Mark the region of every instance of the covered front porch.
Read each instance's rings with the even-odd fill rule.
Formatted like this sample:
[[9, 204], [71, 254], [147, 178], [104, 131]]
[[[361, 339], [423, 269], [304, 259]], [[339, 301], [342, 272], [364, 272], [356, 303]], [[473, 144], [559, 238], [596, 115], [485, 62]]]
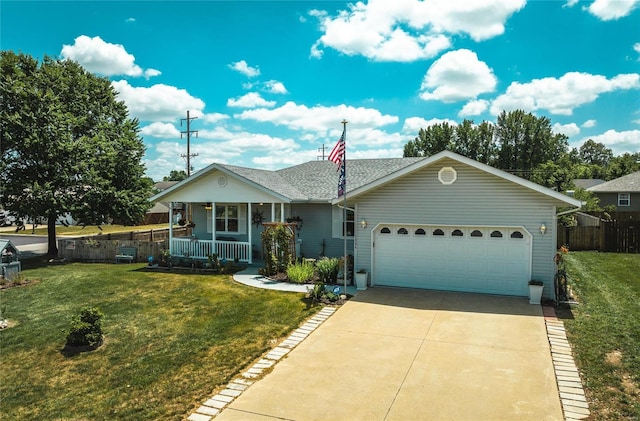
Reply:
[[[255, 259], [259, 259], [262, 253], [261, 234], [264, 229], [262, 222], [285, 222], [290, 211], [290, 206], [282, 202], [278, 203], [250, 202], [243, 203], [213, 202], [192, 202], [177, 204], [172, 202], [169, 208], [169, 218], [171, 222], [169, 232], [169, 252], [171, 256], [199, 259], [207, 259], [214, 254], [221, 260], [235, 261], [251, 264]], [[191, 236], [174, 237], [173, 224], [181, 219], [191, 227]]]

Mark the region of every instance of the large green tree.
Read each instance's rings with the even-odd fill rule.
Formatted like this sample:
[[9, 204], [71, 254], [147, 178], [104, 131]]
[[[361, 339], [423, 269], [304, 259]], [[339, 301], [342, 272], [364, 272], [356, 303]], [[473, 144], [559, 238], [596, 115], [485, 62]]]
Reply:
[[0, 200], [3, 206], [19, 217], [48, 217], [48, 251], [51, 256], [57, 254], [55, 224], [58, 217], [68, 213], [82, 225], [110, 223], [137, 224], [151, 205], [148, 201], [151, 186], [141, 162], [144, 151], [137, 120], [129, 118], [127, 109], [123, 102], [118, 100], [109, 80], [89, 73], [76, 62], [45, 57], [41, 62], [30, 56], [2, 50], [0, 58], [0, 181], [2, 188]]

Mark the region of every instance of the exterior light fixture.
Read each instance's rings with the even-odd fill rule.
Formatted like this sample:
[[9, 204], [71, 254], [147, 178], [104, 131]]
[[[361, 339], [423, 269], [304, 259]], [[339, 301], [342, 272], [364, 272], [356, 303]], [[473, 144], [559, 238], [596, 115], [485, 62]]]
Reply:
[[544, 223], [540, 225], [540, 231], [543, 236], [546, 232], [547, 228]]
[[204, 207], [205, 210], [212, 210], [212, 204], [213, 203], [209, 202], [205, 204]]
[[367, 225], [367, 223], [365, 219], [363, 218], [360, 223], [360, 224], [362, 228], [362, 229], [366, 229]]

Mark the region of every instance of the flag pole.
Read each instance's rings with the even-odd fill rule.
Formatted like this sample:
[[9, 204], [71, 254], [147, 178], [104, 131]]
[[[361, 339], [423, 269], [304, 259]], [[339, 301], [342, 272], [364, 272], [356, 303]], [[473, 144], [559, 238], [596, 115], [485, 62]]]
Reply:
[[347, 199], [346, 176], [346, 126], [348, 122], [344, 118], [342, 122], [343, 126], [344, 146], [344, 151], [342, 163], [343, 166], [342, 171], [344, 179], [343, 204], [343, 224], [344, 258], [343, 278], [344, 284], [344, 293], [347, 297], [347, 277], [348, 267], [347, 244]]

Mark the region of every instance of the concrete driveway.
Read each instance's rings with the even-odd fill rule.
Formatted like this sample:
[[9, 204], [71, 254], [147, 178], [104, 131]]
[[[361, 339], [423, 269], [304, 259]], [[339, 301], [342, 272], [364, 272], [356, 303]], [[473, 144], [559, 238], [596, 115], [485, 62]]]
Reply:
[[518, 298], [376, 287], [361, 292], [337, 311], [263, 378], [252, 385], [217, 416], [216, 420], [498, 420], [563, 420], [562, 411], [541, 306], [529, 304], [526, 298]]

